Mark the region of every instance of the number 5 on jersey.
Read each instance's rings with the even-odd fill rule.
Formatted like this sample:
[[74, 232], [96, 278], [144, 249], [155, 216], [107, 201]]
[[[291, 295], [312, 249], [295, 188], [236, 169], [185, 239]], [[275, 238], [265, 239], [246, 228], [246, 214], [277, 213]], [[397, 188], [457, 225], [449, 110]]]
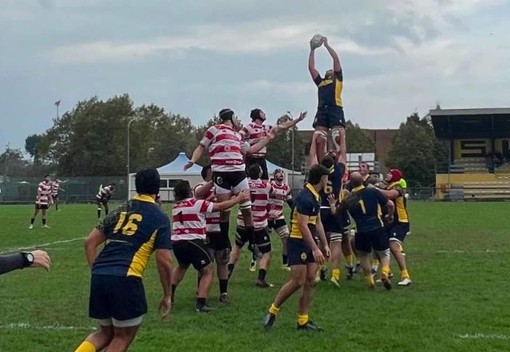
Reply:
[[115, 227], [113, 232], [116, 233], [120, 231], [124, 235], [130, 236], [135, 234], [138, 228], [138, 224], [142, 221], [142, 215], [137, 213], [128, 214], [130, 215], [127, 218], [127, 212], [121, 212], [117, 223]]

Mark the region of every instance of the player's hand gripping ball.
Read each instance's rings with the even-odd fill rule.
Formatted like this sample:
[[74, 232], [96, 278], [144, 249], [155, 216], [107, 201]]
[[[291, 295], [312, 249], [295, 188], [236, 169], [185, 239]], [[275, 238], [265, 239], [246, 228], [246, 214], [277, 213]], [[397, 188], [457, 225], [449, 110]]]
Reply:
[[320, 34], [315, 34], [310, 41], [310, 45], [311, 49], [315, 49], [320, 47], [323, 43], [324, 41], [324, 37]]

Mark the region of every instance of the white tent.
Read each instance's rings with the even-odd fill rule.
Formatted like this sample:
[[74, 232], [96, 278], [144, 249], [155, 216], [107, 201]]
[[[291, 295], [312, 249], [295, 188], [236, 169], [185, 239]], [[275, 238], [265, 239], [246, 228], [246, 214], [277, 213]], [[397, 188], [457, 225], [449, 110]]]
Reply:
[[[161, 166], [157, 169], [160, 174], [160, 196], [162, 201], [173, 201], [173, 187], [178, 181], [187, 180], [193, 189], [202, 180], [201, 175], [202, 166], [194, 165], [186, 171], [184, 171], [184, 167], [189, 160], [185, 153], [181, 152], [173, 161], [166, 165]], [[131, 173], [129, 181], [130, 193], [131, 197], [136, 193], [135, 182], [135, 173]]]

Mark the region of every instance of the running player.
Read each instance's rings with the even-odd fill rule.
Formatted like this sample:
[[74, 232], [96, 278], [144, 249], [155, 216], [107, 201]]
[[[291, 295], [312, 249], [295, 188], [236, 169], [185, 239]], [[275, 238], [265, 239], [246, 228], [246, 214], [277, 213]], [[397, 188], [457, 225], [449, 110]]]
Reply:
[[327, 71], [324, 78], [321, 77], [315, 66], [315, 48], [311, 47], [308, 63], [309, 72], [318, 89], [318, 107], [313, 126], [315, 130], [314, 134], [318, 137], [313, 139], [316, 145], [318, 160], [322, 160], [326, 153], [327, 149], [328, 131], [331, 130], [332, 140], [335, 146], [335, 150], [339, 150], [343, 152], [346, 150], [345, 131], [345, 122], [342, 99], [343, 81], [343, 75], [342, 68], [339, 57], [335, 50], [330, 46], [325, 36], [323, 43], [333, 60], [333, 69]]
[[[86, 257], [92, 273], [89, 306], [89, 316], [99, 321], [99, 329], [88, 336], [84, 342], [77, 348], [75, 352], [118, 351], [127, 351], [135, 336], [147, 310], [147, 303], [142, 280], [142, 276], [152, 252], [154, 252], [163, 293], [159, 306], [161, 317], [167, 317], [171, 312], [171, 254], [170, 223], [168, 218], [155, 203], [155, 197], [159, 192], [160, 182], [159, 173], [154, 169], [143, 169], [136, 174], [135, 181], [137, 195], [107, 216], [88, 236], [85, 241]], [[97, 254], [98, 247], [104, 244], [103, 249]]]
[[[219, 298], [220, 303], [228, 303], [228, 272], [227, 265], [229, 261], [231, 247], [231, 243], [229, 237], [222, 234], [219, 223], [220, 218], [220, 214], [219, 210], [214, 212], [206, 213], [206, 231], [207, 245], [212, 253], [212, 257], [216, 263], [217, 274], [219, 282], [220, 295]], [[212, 171], [210, 165], [207, 165], [202, 168], [201, 175], [204, 181], [196, 186], [194, 191], [196, 199], [203, 199], [211, 201], [214, 201], [215, 196], [214, 191], [214, 184], [212, 180]]]
[[292, 194], [289, 185], [284, 182], [285, 176], [283, 170], [277, 168], [273, 173], [273, 179], [271, 180], [271, 184], [273, 191], [270, 195], [268, 217], [268, 229], [276, 232], [280, 238], [282, 247], [282, 268], [289, 271], [287, 251], [287, 242], [289, 235], [289, 229], [286, 222], [284, 214], [284, 207], [285, 201], [292, 210], [293, 205]]
[[358, 172], [353, 172], [350, 176], [350, 181], [353, 187], [352, 192], [342, 201], [342, 205], [346, 207], [356, 224], [357, 231], [355, 241], [356, 249], [360, 258], [362, 268], [369, 288], [375, 288], [375, 283], [370, 264], [370, 254], [373, 250], [379, 258], [382, 268], [381, 280], [387, 290], [391, 290], [391, 282], [389, 276], [389, 246], [388, 237], [386, 233], [381, 215], [384, 207], [388, 209], [386, 218], [389, 224], [393, 221], [394, 204], [380, 191], [374, 187], [365, 187], [363, 184], [363, 176]]
[[[247, 142], [243, 141], [241, 136], [237, 131], [239, 122], [231, 109], [222, 109], [219, 113], [219, 117], [223, 123], [208, 128], [199, 144], [193, 153], [190, 161], [185, 165], [184, 170], [188, 169], [199, 160], [203, 153], [207, 150], [212, 162], [213, 181], [214, 181], [216, 196], [219, 202], [227, 200], [233, 195], [237, 194], [241, 191], [249, 189], [244, 159], [245, 155], [256, 153], [266, 146], [275, 136], [272, 132], [255, 144], [251, 146]], [[256, 246], [254, 246], [254, 232], [253, 221], [251, 211], [251, 202], [249, 199], [240, 204], [240, 209], [243, 215], [247, 233], [250, 243], [250, 247], [256, 251]], [[229, 223], [230, 211], [226, 209], [221, 212], [220, 223], [220, 229], [223, 237], [228, 237], [229, 233]]]
[[[330, 252], [320, 218], [320, 198], [319, 191], [326, 186], [329, 172], [324, 166], [316, 165], [309, 170], [308, 182], [295, 199], [291, 221], [291, 231], [288, 241], [288, 262], [291, 267], [291, 279], [281, 288], [266, 314], [263, 321], [263, 325], [267, 330], [272, 327], [283, 304], [292, 294], [299, 290], [301, 294], [299, 301], [297, 330], [321, 331], [322, 329], [309, 320], [309, 310], [315, 284], [315, 279], [319, 266], [324, 264]], [[323, 246], [322, 250], [317, 246], [317, 237]]]
[[51, 193], [51, 180], [49, 175], [45, 175], [44, 179], [38, 184], [38, 188], [37, 193], [34, 213], [31, 219], [29, 229], [34, 229], [34, 222], [37, 215], [41, 210], [43, 228], [49, 228], [46, 221], [46, 213], [49, 206], [53, 202]]
[[[297, 119], [291, 120], [275, 127], [263, 124], [266, 120], [266, 114], [260, 109], [253, 109], [250, 114], [252, 122], [245, 126], [239, 131], [244, 140], [248, 142], [251, 145], [255, 145], [261, 138], [265, 138], [268, 134], [270, 130], [275, 134], [282, 130], [290, 128], [294, 126], [305, 118], [307, 114], [306, 112], [302, 112]], [[262, 179], [267, 181], [269, 177], [266, 160], [266, 156], [267, 148], [265, 147], [260, 150], [246, 157], [246, 165], [247, 169], [255, 163], [259, 164], [263, 170]]]
[[409, 286], [412, 282], [406, 264], [406, 257], [403, 253], [403, 244], [406, 237], [410, 231], [410, 223], [407, 208], [407, 198], [405, 197], [405, 193], [401, 186], [401, 182], [403, 175], [399, 169], [391, 169], [386, 176], [384, 180], [388, 183], [388, 187], [383, 191], [389, 199], [393, 200], [395, 204], [394, 217], [396, 221], [388, 225], [390, 249], [399, 266], [401, 275], [401, 279], [398, 283], [399, 286]]
[[213, 280], [212, 260], [205, 242], [206, 240], [206, 214], [224, 210], [230, 208], [239, 203], [246, 202], [250, 197], [249, 191], [242, 191], [236, 196], [223, 202], [215, 203], [205, 200], [198, 200], [193, 197], [192, 191], [188, 181], [181, 181], [176, 184], [174, 189], [175, 199], [175, 204], [172, 209], [172, 244], [175, 256], [178, 262], [178, 266], [174, 270], [172, 276], [172, 297], [174, 297], [175, 290], [184, 277], [187, 270], [191, 264], [200, 274], [200, 279], [196, 303], [196, 312], [209, 312], [211, 309], [206, 303]]
[[108, 203], [115, 189], [116, 185], [115, 183], [110, 183], [110, 184], [104, 187], [100, 186], [99, 192], [96, 195], [97, 214], [97, 218], [100, 220], [102, 207], [104, 207], [105, 211], [105, 215], [109, 215], [109, 210]]
[[[261, 178], [263, 172], [261, 167], [256, 163], [249, 168], [248, 173], [250, 179], [249, 184], [252, 202], [251, 206], [252, 210], [255, 232], [255, 243], [258, 249], [258, 252], [262, 254], [259, 264], [258, 278], [255, 285], [261, 288], [267, 288], [273, 286], [266, 281], [267, 272], [269, 268], [271, 256], [271, 243], [267, 228], [268, 226], [267, 216], [269, 200], [270, 195], [273, 191], [271, 184]], [[245, 243], [249, 242], [249, 236], [246, 230], [246, 225], [240, 211], [237, 220], [237, 224], [235, 244], [230, 257], [228, 268], [230, 277], [239, 258], [241, 250]]]

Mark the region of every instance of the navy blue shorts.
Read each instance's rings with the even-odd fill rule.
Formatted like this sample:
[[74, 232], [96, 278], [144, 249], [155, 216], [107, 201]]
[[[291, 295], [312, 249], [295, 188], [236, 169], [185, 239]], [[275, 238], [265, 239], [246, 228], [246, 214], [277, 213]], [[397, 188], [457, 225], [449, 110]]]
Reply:
[[322, 127], [330, 129], [336, 126], [340, 126], [345, 127], [345, 122], [344, 111], [342, 107], [336, 106], [330, 106], [328, 107], [323, 107], [318, 108], [313, 124], [314, 128], [318, 127]]
[[369, 254], [372, 250], [377, 251], [386, 251], [389, 247], [389, 239], [386, 230], [382, 227], [378, 229], [371, 231], [360, 233], [356, 233], [355, 240], [355, 246], [356, 250], [361, 251]]
[[336, 233], [341, 234], [344, 232], [343, 229], [343, 225], [341, 217], [337, 215], [332, 214], [330, 209], [328, 208], [321, 208], [320, 214], [322, 223], [324, 228], [325, 233]]
[[310, 263], [315, 263], [315, 261], [311, 248], [307, 245], [305, 241], [301, 239], [293, 238], [289, 237], [287, 241], [287, 246], [288, 264], [289, 266], [300, 265], [306, 265]]
[[261, 167], [262, 171], [262, 174], [261, 179], [264, 180], [269, 180], [269, 176], [266, 159], [261, 157], [256, 158], [252, 157], [246, 157], [245, 164], [246, 162], [246, 170], [248, 173], [248, 170], [252, 165], [257, 164]]
[[392, 241], [396, 241], [400, 243], [403, 243], [407, 235], [409, 234], [410, 230], [410, 225], [409, 223], [405, 223], [395, 222], [392, 226], [388, 228], [388, 232], [389, 240]]
[[89, 302], [89, 317], [95, 319], [103, 319], [130, 320], [141, 316], [147, 313], [147, 303], [142, 279], [138, 277], [125, 277], [105, 275], [92, 275]]

